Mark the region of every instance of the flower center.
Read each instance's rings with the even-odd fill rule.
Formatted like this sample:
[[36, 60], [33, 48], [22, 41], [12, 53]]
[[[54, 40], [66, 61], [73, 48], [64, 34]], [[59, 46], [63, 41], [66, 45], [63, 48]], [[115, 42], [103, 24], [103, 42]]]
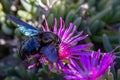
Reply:
[[66, 44], [62, 43], [61, 42], [59, 49], [59, 55], [58, 53], [59, 59], [64, 59], [68, 57], [69, 55], [68, 46]]

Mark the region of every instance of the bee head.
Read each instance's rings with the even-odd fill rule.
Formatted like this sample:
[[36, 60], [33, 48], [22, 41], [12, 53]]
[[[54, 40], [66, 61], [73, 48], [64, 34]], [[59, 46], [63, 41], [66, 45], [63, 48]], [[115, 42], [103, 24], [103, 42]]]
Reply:
[[55, 37], [55, 35], [53, 33], [49, 32], [43, 32], [42, 35], [41, 33], [39, 37], [41, 38], [41, 42], [44, 44], [48, 44], [54, 41]]

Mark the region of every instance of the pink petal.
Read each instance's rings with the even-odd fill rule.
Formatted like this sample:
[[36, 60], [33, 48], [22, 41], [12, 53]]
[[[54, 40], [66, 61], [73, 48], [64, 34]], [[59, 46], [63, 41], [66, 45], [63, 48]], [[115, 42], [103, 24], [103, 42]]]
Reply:
[[30, 69], [36, 66], [36, 63], [33, 64], [29, 66], [28, 65], [28, 69]]

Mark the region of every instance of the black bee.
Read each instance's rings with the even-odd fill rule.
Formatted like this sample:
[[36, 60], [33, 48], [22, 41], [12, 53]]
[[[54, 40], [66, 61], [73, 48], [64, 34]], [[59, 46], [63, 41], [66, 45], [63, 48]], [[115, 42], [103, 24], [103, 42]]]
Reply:
[[30, 38], [28, 38], [24, 41], [20, 47], [19, 53], [22, 59], [26, 59], [30, 57], [30, 56], [35, 54], [37, 53], [41, 54], [45, 54], [46, 57], [52, 62], [56, 62], [58, 58], [57, 59], [58, 49], [59, 51], [60, 38], [55, 34], [51, 32], [42, 32], [38, 30], [32, 26], [22, 21], [17, 18], [10, 15], [8, 15], [9, 19], [18, 24], [18, 28], [22, 33], [23, 31], [23, 34], [29, 37]]

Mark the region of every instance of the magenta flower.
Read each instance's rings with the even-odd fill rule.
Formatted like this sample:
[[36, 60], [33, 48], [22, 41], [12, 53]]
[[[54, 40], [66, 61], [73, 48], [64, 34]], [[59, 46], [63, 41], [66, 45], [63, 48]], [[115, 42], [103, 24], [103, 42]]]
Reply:
[[64, 72], [66, 76], [64, 77], [68, 80], [104, 80], [100, 78], [103, 78], [108, 70], [111, 66], [112, 64], [113, 66], [113, 62], [115, 58], [115, 57], [114, 55], [110, 53], [107, 53], [101, 54], [99, 49], [98, 52], [91, 52], [93, 53], [89, 56], [85, 55], [83, 55], [80, 57], [79, 58], [80, 63], [79, 64], [81, 64], [81, 68], [80, 66], [76, 61], [72, 59], [70, 60], [71, 64], [68, 64], [68, 68], [64, 68], [63, 71]]
[[[66, 30], [65, 27], [66, 27], [64, 22], [62, 18], [60, 18], [60, 27], [58, 27], [56, 18], [55, 21], [55, 22], [53, 30], [50, 30], [50, 29], [46, 20], [45, 18], [45, 27], [41, 25], [40, 25], [44, 33], [45, 32], [51, 32], [55, 34], [61, 39], [61, 43], [60, 43], [58, 52], [57, 56], [58, 54], [58, 58], [57, 62], [54, 63], [49, 61], [44, 55], [44, 61], [42, 61], [43, 63], [47, 61], [48, 62], [50, 62], [50, 70], [51, 72], [53, 68], [53, 64], [56, 64], [56, 67], [57, 71], [64, 66], [64, 62], [65, 60], [69, 61], [70, 58], [74, 58], [76, 57], [75, 55], [84, 55], [88, 54], [86, 55], [90, 54], [88, 52], [84, 52], [82, 51], [88, 49], [93, 45], [90, 43], [77, 45], [78, 42], [86, 38], [88, 35], [81, 36], [83, 32], [83, 31], [77, 33], [79, 34], [75, 35], [76, 30], [76, 26], [71, 23], [70, 24], [68, 28]], [[30, 64], [29, 68], [36, 66], [35, 64], [31, 65]], [[39, 57], [39, 55], [36, 56]], [[40, 62], [41, 64], [41, 59]]]

